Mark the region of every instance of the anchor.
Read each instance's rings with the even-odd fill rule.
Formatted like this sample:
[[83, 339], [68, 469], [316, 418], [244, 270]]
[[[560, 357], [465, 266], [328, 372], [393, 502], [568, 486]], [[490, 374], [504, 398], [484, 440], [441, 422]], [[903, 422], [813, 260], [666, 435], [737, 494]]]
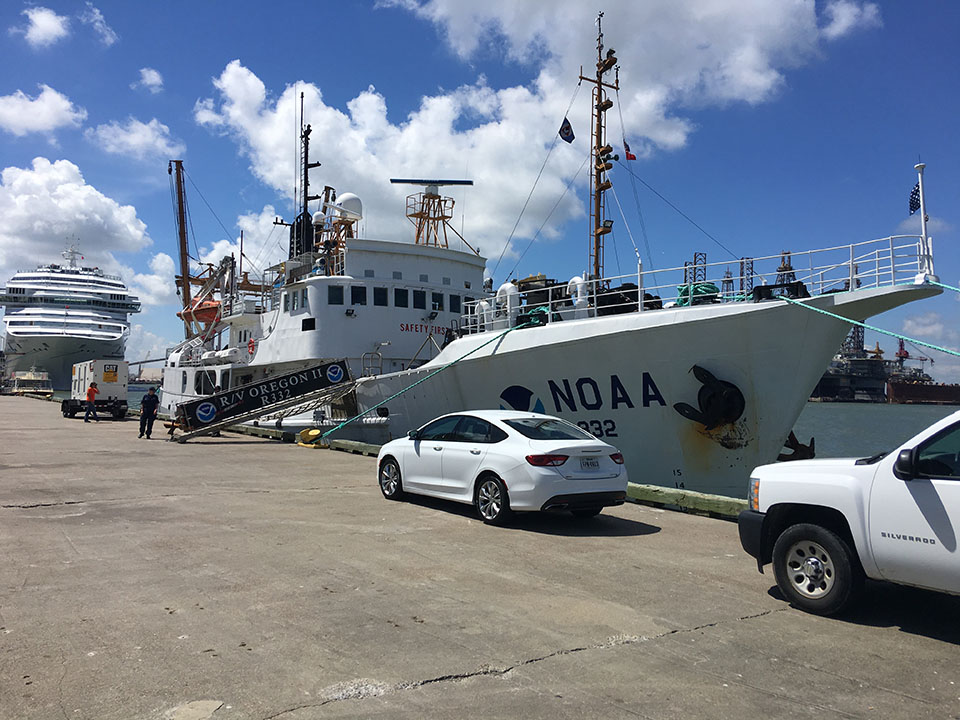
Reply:
[[698, 409], [686, 403], [676, 403], [673, 409], [686, 418], [704, 425], [706, 430], [711, 430], [720, 425], [734, 422], [740, 418], [745, 408], [745, 399], [739, 388], [732, 383], [718, 379], [707, 370], [695, 364], [692, 368], [693, 375], [704, 385], [698, 391]]

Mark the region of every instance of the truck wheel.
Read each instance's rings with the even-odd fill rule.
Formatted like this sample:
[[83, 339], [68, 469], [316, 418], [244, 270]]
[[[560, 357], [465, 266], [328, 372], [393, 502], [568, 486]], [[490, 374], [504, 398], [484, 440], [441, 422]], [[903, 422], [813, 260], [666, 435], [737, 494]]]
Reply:
[[858, 558], [847, 542], [830, 530], [814, 524], [803, 523], [791, 526], [781, 533], [774, 546], [772, 559], [774, 574], [778, 587], [792, 605], [811, 613], [821, 615], [832, 615], [839, 612], [856, 598], [863, 585], [864, 576]]

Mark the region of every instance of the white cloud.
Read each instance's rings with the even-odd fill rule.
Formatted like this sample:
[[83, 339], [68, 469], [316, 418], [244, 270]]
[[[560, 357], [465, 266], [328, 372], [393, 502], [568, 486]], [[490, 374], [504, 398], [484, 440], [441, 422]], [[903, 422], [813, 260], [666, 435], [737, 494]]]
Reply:
[[[147, 330], [142, 323], [132, 323], [130, 329], [130, 333], [126, 346], [126, 358], [131, 362], [165, 357], [165, 350], [173, 346], [177, 343]], [[130, 370], [132, 375], [138, 374], [141, 366], [136, 366]], [[152, 365], [148, 367], [158, 367]]]
[[175, 282], [176, 267], [173, 259], [170, 255], [161, 252], [154, 255], [149, 262], [150, 273], [134, 273], [128, 284], [138, 296], [143, 304], [147, 306], [166, 305], [179, 305]]
[[152, 158], [168, 158], [182, 155], [185, 151], [185, 145], [171, 137], [168, 127], [155, 118], [146, 124], [130, 116], [124, 125], [116, 121], [86, 129], [84, 134], [87, 139], [95, 143], [108, 153], [134, 156], [139, 159]]
[[30, 46], [36, 49], [47, 47], [68, 36], [69, 32], [69, 19], [65, 16], [57, 15], [54, 11], [44, 7], [32, 7], [24, 10], [20, 13], [28, 18], [26, 26], [9, 28], [8, 32], [12, 35], [17, 34], [22, 34]]
[[[921, 220], [919, 212], [900, 222], [897, 228], [897, 232], [904, 234], [914, 234], [919, 235], [921, 231]], [[930, 217], [927, 222], [927, 231], [929, 235], [952, 230], [953, 226], [944, 219], [935, 217]]]
[[163, 79], [161, 73], [155, 69], [148, 67], [144, 67], [139, 70], [140, 79], [130, 85], [131, 89], [135, 89], [141, 87], [147, 89], [150, 93], [155, 94], [160, 93], [163, 89]]
[[[273, 205], [267, 204], [261, 211], [238, 216], [237, 226], [244, 234], [242, 269], [253, 277], [258, 278], [264, 269], [281, 261], [287, 257], [288, 243], [288, 228], [276, 225], [274, 221], [278, 215]], [[202, 263], [218, 264], [221, 259], [232, 254], [238, 263], [238, 268], [241, 261], [239, 233], [233, 240], [221, 239], [208, 246], [201, 247], [199, 251]]]
[[85, 264], [102, 267], [111, 272], [118, 272], [122, 269], [113, 252], [138, 252], [151, 243], [144, 223], [137, 217], [135, 207], [119, 204], [86, 182], [77, 166], [66, 160], [51, 161], [42, 157], [36, 157], [30, 168], [6, 167], [0, 174], [0, 218], [0, 279], [6, 279], [19, 269], [31, 269], [42, 262], [57, 262], [66, 244], [76, 243], [85, 256]]
[[939, 312], [929, 312], [919, 315], [907, 317], [903, 323], [902, 331], [905, 335], [921, 339], [936, 344], [945, 344], [952, 349], [960, 348], [960, 333], [950, 325]]
[[100, 10], [88, 1], [86, 4], [87, 9], [79, 16], [81, 22], [91, 26], [99, 38], [102, 44], [108, 47], [113, 45], [118, 39], [117, 33], [107, 24], [103, 15]]
[[42, 84], [40, 94], [32, 99], [20, 90], [5, 96], [0, 96], [0, 129], [20, 137], [32, 132], [50, 132], [61, 127], [79, 126], [88, 116], [84, 108], [74, 106], [70, 99], [49, 86]]
[[821, 30], [823, 37], [828, 40], [834, 40], [842, 37], [858, 29], [866, 29], [883, 26], [879, 8], [874, 2], [857, 2], [853, 0], [831, 0], [825, 8], [824, 13], [828, 20]]
[[[595, 53], [594, 8], [577, 0], [562, 0], [540, 5], [506, 0], [466, 3], [455, 0], [388, 0], [436, 24], [453, 51], [465, 60], [483, 52], [498, 51], [533, 70], [534, 80], [527, 86], [492, 88], [482, 76], [474, 84], [436, 91], [398, 123], [388, 119], [387, 99], [371, 87], [360, 92], [342, 108], [326, 104], [320, 86], [303, 81], [270, 91], [256, 74], [235, 59], [214, 80], [216, 95], [198, 100], [193, 110], [196, 122], [235, 140], [259, 179], [289, 200], [297, 165], [291, 134], [303, 91], [306, 121], [313, 125], [313, 157], [324, 165], [312, 174], [314, 185], [332, 184], [339, 191], [354, 191], [364, 200], [368, 237], [409, 238], [410, 227], [403, 215], [403, 196], [414, 189], [388, 185], [390, 176], [472, 177], [477, 185], [455, 197], [466, 201], [465, 235], [489, 257], [497, 258], [509, 234], [566, 110], [578, 136], [573, 145], [557, 144], [515, 235], [516, 239], [529, 238], [549, 212], [587, 153], [590, 88], [585, 84], [570, 103], [581, 66], [589, 68]], [[610, 0], [606, 3], [605, 42], [617, 50], [620, 69], [622, 114], [627, 124], [626, 135], [636, 153], [683, 148], [695, 126], [683, 113], [692, 108], [736, 102], [757, 103], [771, 99], [784, 83], [783, 72], [819, 56], [823, 37], [815, 2], [772, 0], [691, 0], [681, 3], [670, 0]], [[585, 213], [573, 192], [563, 200], [544, 231], [548, 237], [567, 221]], [[620, 113], [608, 114], [609, 142], [620, 146]], [[865, 27], [871, 14], [868, 5], [857, 4], [862, 16], [855, 25]]]

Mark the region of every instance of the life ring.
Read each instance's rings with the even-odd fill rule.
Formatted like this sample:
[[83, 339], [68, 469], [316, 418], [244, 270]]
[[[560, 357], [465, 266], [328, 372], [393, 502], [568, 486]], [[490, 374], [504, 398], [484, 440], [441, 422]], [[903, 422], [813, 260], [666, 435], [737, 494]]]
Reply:
[[249, 355], [254, 355], [256, 345], [255, 340], [252, 338], [248, 340], [247, 347]]

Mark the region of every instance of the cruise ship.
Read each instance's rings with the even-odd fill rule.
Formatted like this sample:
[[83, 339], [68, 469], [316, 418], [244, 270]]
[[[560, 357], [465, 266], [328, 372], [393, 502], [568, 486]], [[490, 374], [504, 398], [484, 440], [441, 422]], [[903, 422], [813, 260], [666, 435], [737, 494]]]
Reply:
[[120, 277], [104, 273], [100, 268], [77, 265], [83, 256], [73, 247], [61, 253], [66, 264], [39, 265], [35, 271], [18, 271], [0, 291], [0, 306], [4, 306], [6, 377], [17, 371], [35, 367], [47, 372], [55, 390], [69, 390], [73, 364], [91, 359], [123, 359], [129, 330], [128, 314], [140, 312], [139, 299], [130, 293]]

